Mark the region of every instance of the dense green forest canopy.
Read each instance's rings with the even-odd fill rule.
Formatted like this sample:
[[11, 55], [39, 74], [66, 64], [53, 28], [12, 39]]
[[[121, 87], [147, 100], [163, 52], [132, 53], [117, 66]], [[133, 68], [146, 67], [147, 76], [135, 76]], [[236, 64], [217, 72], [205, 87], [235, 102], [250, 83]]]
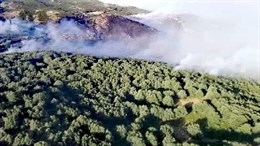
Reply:
[[89, 56], [52, 52], [32, 52], [29, 53], [0, 54], [0, 145], [35, 145], [39, 146], [52, 145], [134, 145], [138, 146], [147, 145], [161, 145], [165, 146], [180, 145], [200, 145], [204, 144], [215, 145], [260, 145], [260, 85], [254, 82], [246, 80], [214, 76], [206, 74], [176, 70], [167, 64], [130, 59], [98, 58]]

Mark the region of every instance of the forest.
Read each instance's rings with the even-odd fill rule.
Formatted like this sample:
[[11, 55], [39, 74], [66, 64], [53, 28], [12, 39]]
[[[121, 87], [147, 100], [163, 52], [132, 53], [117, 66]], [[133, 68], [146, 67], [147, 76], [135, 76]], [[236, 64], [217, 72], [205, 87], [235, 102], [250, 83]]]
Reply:
[[252, 80], [211, 75], [204, 73], [177, 70], [172, 66], [164, 63], [130, 59], [124, 59], [104, 57], [100, 58], [84, 55], [47, 51], [41, 52], [31, 52], [4, 54], [0, 54], [0, 146], [9, 145], [20, 146], [28, 145], [43, 146], [54, 145], [58, 146], [69, 145], [93, 146], [98, 145], [106, 146], [113, 145], [117, 146], [125, 145], [143, 146], [202, 145], [260, 145], [260, 84]]

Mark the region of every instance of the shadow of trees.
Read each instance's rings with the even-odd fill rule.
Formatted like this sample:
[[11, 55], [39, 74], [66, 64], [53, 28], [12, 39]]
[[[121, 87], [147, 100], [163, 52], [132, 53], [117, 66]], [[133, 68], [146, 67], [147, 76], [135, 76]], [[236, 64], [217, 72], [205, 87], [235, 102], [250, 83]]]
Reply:
[[[199, 124], [202, 134], [196, 135], [192, 135], [188, 132], [186, 123], [185, 118], [179, 118], [174, 120], [164, 121], [157, 117], [151, 114], [149, 114], [142, 118], [141, 122], [139, 123], [141, 127], [139, 132], [144, 136], [149, 127], [153, 127], [159, 131], [155, 133], [158, 141], [162, 142], [165, 136], [159, 130], [161, 125], [168, 125], [174, 129], [173, 135], [177, 142], [181, 143], [185, 142], [198, 144], [201, 145], [235, 145], [231, 143], [238, 143], [248, 145], [252, 145], [256, 146], [260, 144], [254, 141], [255, 138], [260, 137], [260, 133], [249, 134], [238, 132], [234, 130], [230, 129], [227, 130], [215, 129], [209, 127], [207, 118], [200, 119], [194, 123]], [[113, 139], [112, 145], [131, 145], [129, 141], [127, 141], [126, 137], [121, 137], [120, 133], [118, 133], [115, 129], [117, 125], [122, 125], [129, 128], [131, 123], [135, 122], [135, 117], [131, 111], [131, 109], [125, 109], [129, 111], [127, 116], [123, 118], [117, 117], [110, 116], [112, 117], [105, 116], [100, 113], [94, 113], [94, 110], [91, 110], [91, 106], [86, 109], [93, 111], [92, 112], [92, 118], [99, 121], [102, 125], [112, 133]], [[76, 96], [82, 91], [72, 89], [68, 86], [64, 86], [59, 88], [67, 93], [65, 94], [70, 94], [76, 100], [81, 97]], [[131, 96], [129, 99], [131, 101], [137, 103], [137, 105], [142, 105], [147, 103], [141, 101], [136, 102], [134, 97]], [[149, 141], [144, 137], [145, 143], [149, 145]], [[94, 97], [89, 97], [92, 98]]]
[[[249, 134], [244, 133], [240, 132], [236, 132], [235, 130], [231, 129], [227, 130], [215, 129], [209, 128], [208, 123], [208, 121], [205, 117], [204, 119], [200, 119], [196, 122], [200, 125], [203, 135], [202, 139], [198, 139], [194, 140], [195, 143], [202, 144], [211, 144], [220, 145], [218, 144], [225, 145], [233, 145], [229, 143], [230, 142], [234, 142], [241, 143], [247, 145], [252, 145], [256, 146], [260, 144], [260, 143], [254, 141], [255, 138], [259, 138], [260, 136], [260, 132]], [[229, 142], [227, 142], [228, 140]]]
[[[195, 123], [199, 125], [202, 134], [192, 135], [188, 131], [185, 118], [180, 118], [168, 121], [164, 121], [151, 113], [142, 117], [137, 117], [134, 115], [129, 107], [125, 107], [126, 114], [128, 115], [123, 117], [107, 116], [101, 112], [97, 112], [91, 104], [82, 104], [83, 100], [82, 94], [86, 98], [91, 98], [97, 101], [100, 99], [96, 99], [91, 95], [85, 93], [83, 89], [77, 89], [70, 86], [64, 82], [60, 85], [56, 85], [54, 90], [45, 84], [37, 84], [45, 90], [46, 96], [44, 99], [43, 110], [45, 113], [36, 120], [43, 121], [47, 123], [50, 122], [50, 116], [55, 116], [57, 119], [56, 123], [52, 123], [51, 132], [55, 133], [66, 131], [71, 122], [86, 111], [89, 112], [88, 118], [97, 121], [112, 134], [112, 145], [118, 145], [130, 146], [131, 144], [125, 135], [124, 137], [115, 129], [120, 125], [126, 128], [126, 132], [130, 132], [132, 123], [138, 123], [140, 127], [137, 132], [141, 133], [144, 141], [146, 145], [152, 145], [146, 135], [151, 127], [157, 130], [151, 132], [155, 135], [159, 145], [161, 145], [166, 135], [160, 130], [162, 125], [167, 125], [172, 128], [174, 132], [172, 134], [177, 143], [194, 143], [200, 145], [235, 145], [232, 143], [237, 143], [256, 146], [260, 144], [254, 140], [260, 137], [260, 133], [249, 134], [238, 132], [234, 130], [214, 129], [209, 127], [207, 118], [199, 119]], [[53, 143], [53, 141], [48, 141], [48, 136], [45, 131], [33, 130], [28, 129], [28, 127], [15, 129], [15, 135], [25, 130], [34, 141], [38, 141], [43, 140], [49, 143]], [[76, 110], [80, 111], [73, 116], [66, 114], [57, 115], [57, 110], [59, 110], [55, 104], [61, 104]], [[135, 103], [137, 106], [146, 105], [151, 106], [146, 102], [136, 101], [132, 94], [127, 96], [127, 101]], [[80, 131], [85, 134], [90, 134], [89, 128], [79, 127]], [[105, 135], [102, 133], [97, 133], [93, 136], [104, 140]], [[6, 143], [0, 140], [0, 145], [5, 145]], [[57, 99], [57, 103], [52, 103], [53, 99]], [[185, 108], [192, 109], [192, 104]], [[30, 119], [32, 117], [25, 115], [27, 117], [21, 117]], [[63, 122], [67, 122], [67, 124], [59, 124]], [[141, 120], [136, 121], [137, 118], [141, 118]], [[34, 93], [34, 90], [29, 91]]]

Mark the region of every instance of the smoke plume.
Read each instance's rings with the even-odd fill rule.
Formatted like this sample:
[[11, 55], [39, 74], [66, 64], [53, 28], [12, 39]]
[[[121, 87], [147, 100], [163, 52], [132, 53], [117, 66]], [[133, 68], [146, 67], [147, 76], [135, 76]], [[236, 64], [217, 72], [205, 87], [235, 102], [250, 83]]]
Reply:
[[[192, 70], [211, 73], [211, 74], [248, 77], [260, 80], [259, 41], [259, 9], [257, 1], [250, 1], [246, 2], [240, 1], [231, 1], [227, 2], [223, 1], [209, 2], [203, 1], [197, 2], [183, 1], [185, 2], [166, 1], [162, 2], [156, 1], [139, 3], [135, 1], [136, 5], [153, 11], [148, 14], [141, 14], [133, 16], [129, 16], [129, 19], [135, 20], [157, 29], [158, 34], [148, 39], [142, 37], [135, 39], [110, 39], [91, 44], [82, 39], [64, 39], [64, 35], [73, 36], [77, 38], [77, 36], [92, 35], [96, 35], [80, 27], [72, 21], [64, 21], [59, 24], [50, 23], [46, 25], [41, 25], [30, 22], [22, 21], [18, 19], [13, 19], [11, 25], [9, 21], [0, 22], [0, 34], [5, 34], [12, 33], [17, 34], [28, 33], [31, 39], [22, 42], [23, 46], [20, 49], [13, 47], [8, 52], [21, 51], [50, 50], [87, 54], [87, 55], [134, 58], [165, 62], [174, 65], [178, 69]], [[120, 4], [129, 5], [121, 2]], [[159, 4], [160, 8], [155, 6]]]

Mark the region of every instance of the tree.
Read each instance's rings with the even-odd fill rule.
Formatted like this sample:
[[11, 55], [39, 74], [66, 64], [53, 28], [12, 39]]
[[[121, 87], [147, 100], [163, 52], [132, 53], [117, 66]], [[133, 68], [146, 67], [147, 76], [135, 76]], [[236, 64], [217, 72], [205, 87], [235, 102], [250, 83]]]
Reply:
[[180, 90], [177, 94], [178, 97], [182, 99], [187, 97], [187, 94], [185, 90]]
[[170, 96], [165, 96], [163, 99], [162, 103], [167, 106], [172, 106], [172, 108], [175, 104], [173, 98]]
[[8, 101], [12, 103], [12, 102], [16, 102], [18, 100], [16, 96], [16, 93], [12, 91], [10, 91], [6, 93], [6, 97]]
[[[253, 143], [258, 144], [259, 122], [258, 103], [260, 87], [257, 83], [239, 79], [226, 78], [207, 75], [202, 76], [195, 73], [184, 71], [177, 71], [165, 64], [143, 61], [137, 61], [130, 59], [99, 58], [58, 52], [35, 52], [4, 54], [0, 55], [0, 73], [0, 119], [0, 145], [115, 145], [119, 144], [146, 145], [196, 145], [204, 144], [199, 138], [214, 138], [226, 144], [238, 144]], [[189, 141], [185, 142], [181, 141], [180, 132], [185, 131], [185, 136]], [[212, 144], [220, 144], [212, 142]]]
[[19, 13], [19, 17], [23, 20], [33, 21], [34, 17], [33, 19], [33, 15], [32, 12], [27, 10], [24, 10]]
[[15, 137], [13, 145], [31, 145], [32, 143], [32, 141], [27, 133], [26, 134], [24, 133], [17, 133], [19, 134]]
[[38, 20], [41, 22], [46, 22], [49, 18], [49, 17], [46, 13], [45, 11], [40, 11], [36, 14], [38, 14]]
[[152, 132], [148, 131], [147, 130], [145, 135], [147, 139], [152, 146], [157, 146], [158, 145], [158, 141], [156, 137]]
[[175, 142], [175, 138], [169, 135], [166, 135], [163, 140], [163, 142], [162, 140], [163, 146], [169, 146], [176, 145]]

